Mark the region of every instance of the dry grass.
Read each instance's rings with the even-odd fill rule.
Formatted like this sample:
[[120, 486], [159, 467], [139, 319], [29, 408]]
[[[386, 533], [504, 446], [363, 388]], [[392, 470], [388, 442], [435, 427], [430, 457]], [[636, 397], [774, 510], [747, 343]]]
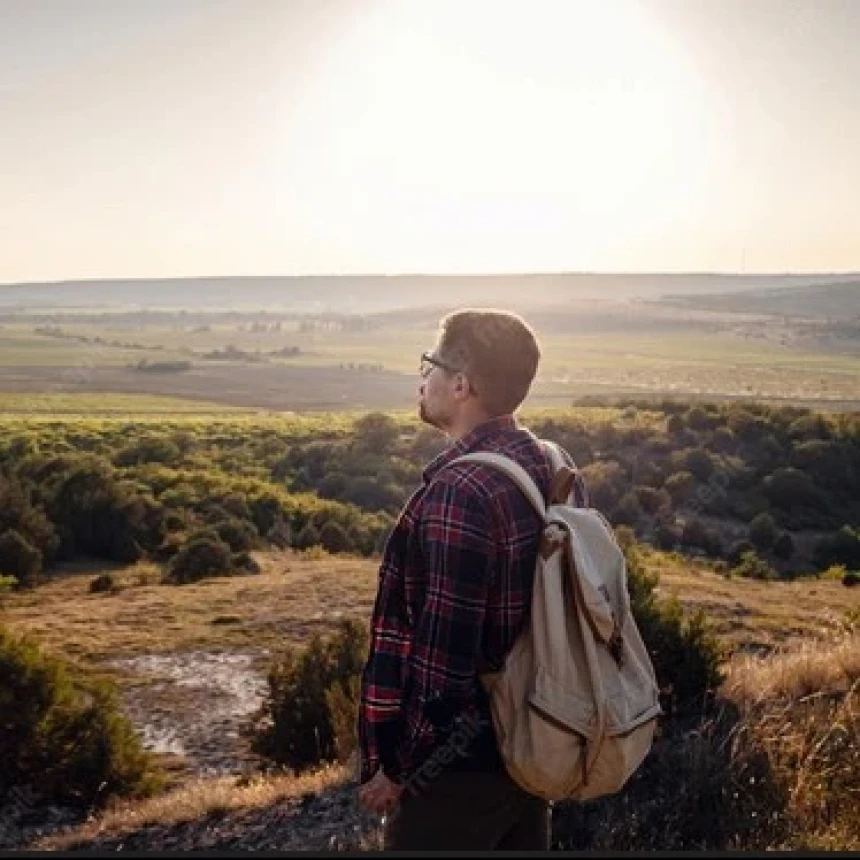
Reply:
[[72, 845], [109, 835], [122, 835], [151, 825], [169, 826], [236, 811], [270, 807], [285, 801], [299, 799], [308, 795], [318, 795], [347, 781], [351, 775], [344, 765], [329, 765], [314, 771], [301, 774], [250, 778], [225, 777], [194, 780], [171, 792], [143, 801], [117, 803], [97, 818], [76, 829], [72, 833], [49, 837], [33, 847], [39, 850], [66, 850]]
[[796, 701], [812, 696], [847, 692], [860, 681], [860, 633], [833, 636], [825, 642], [809, 640], [780, 649], [764, 659], [751, 655], [739, 655], [731, 663], [724, 687], [726, 696], [746, 710], [764, 702], [791, 700]]
[[[835, 624], [859, 597], [836, 581], [764, 582], [724, 578], [701, 563], [652, 553], [646, 563], [659, 566], [663, 596], [676, 595], [687, 608], [704, 608], [722, 638], [734, 646], [766, 644], [773, 650], [764, 658], [734, 649], [721, 697], [725, 711], [718, 722], [664, 741], [638, 791], [609, 800], [593, 813], [599, 833], [593, 846], [622, 851], [672, 847], [754, 850], [769, 848], [857, 849], [860, 845], [860, 679], [860, 631], [838, 630]], [[106, 659], [195, 648], [260, 649], [305, 643], [313, 632], [332, 629], [339, 613], [369, 618], [377, 582], [376, 560], [272, 552], [258, 555], [264, 571], [256, 576], [212, 580], [181, 587], [154, 584], [158, 569], [143, 565], [115, 572], [126, 587], [115, 595], [88, 593], [91, 577], [105, 570], [78, 566], [33, 592], [6, 597], [5, 624], [35, 633], [51, 651], [73, 653], [92, 666]], [[269, 806], [343, 785], [348, 769], [330, 768], [303, 777], [194, 779], [156, 799], [118, 806], [68, 836], [57, 836], [38, 847], [55, 849], [112, 834], [205, 819], [208, 815]], [[123, 677], [124, 684], [147, 683], [139, 678]]]
[[[121, 569], [103, 564], [70, 564], [34, 592], [12, 594], [3, 598], [5, 625], [34, 634], [49, 650], [89, 662], [190, 649], [276, 649], [286, 644], [303, 644], [315, 632], [329, 631], [340, 614], [369, 618], [377, 584], [378, 560], [324, 555], [321, 559], [288, 551], [255, 554], [263, 569], [259, 575], [213, 579], [182, 586], [160, 585], [160, 569], [149, 563]], [[681, 562], [663, 553], [648, 553], [645, 563], [660, 570], [660, 592], [667, 597], [674, 594], [687, 609], [704, 609], [720, 638], [733, 647], [757, 644], [773, 647], [795, 639], [826, 634], [834, 617], [841, 617], [860, 602], [857, 595], [836, 581], [763, 582], [720, 576], [698, 561]], [[89, 581], [109, 569], [123, 588], [116, 594], [89, 594]]]
[[685, 608], [692, 610], [702, 609], [719, 637], [733, 650], [743, 646], [761, 646], [765, 649], [775, 648], [805, 639], [831, 636], [836, 623], [851, 609], [860, 606], [860, 595], [836, 581], [807, 579], [769, 582], [735, 577], [729, 578], [716, 572], [705, 562], [687, 559], [681, 562], [672, 554], [646, 553], [645, 559], [649, 570], [658, 570], [660, 575], [659, 593], [663, 597], [675, 596]]
[[193, 649], [276, 649], [289, 644], [304, 644], [313, 632], [330, 630], [341, 614], [369, 617], [376, 586], [377, 564], [373, 560], [335, 556], [311, 559], [298, 552], [269, 552], [256, 555], [263, 569], [259, 575], [210, 579], [184, 586], [157, 585], [160, 574], [156, 566], [144, 564], [113, 572], [125, 587], [117, 593], [89, 594], [89, 582], [107, 567], [75, 566], [48, 580], [34, 592], [13, 594], [4, 598], [4, 625], [35, 635], [47, 650], [90, 663], [109, 659]]
[[791, 847], [857, 849], [860, 845], [860, 819], [855, 812], [860, 799], [860, 632], [847, 632], [824, 641], [807, 641], [782, 649], [766, 658], [737, 657], [731, 662], [723, 693], [740, 708], [741, 718], [736, 730], [735, 745], [761, 750], [767, 759], [773, 779], [783, 792], [786, 812], [796, 828]]

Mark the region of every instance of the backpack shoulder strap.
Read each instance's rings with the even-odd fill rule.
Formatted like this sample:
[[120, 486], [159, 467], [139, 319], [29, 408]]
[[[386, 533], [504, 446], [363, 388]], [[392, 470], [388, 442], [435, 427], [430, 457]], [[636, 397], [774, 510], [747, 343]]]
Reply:
[[486, 452], [475, 452], [460, 456], [449, 464], [466, 462], [486, 465], [500, 470], [506, 473], [517, 485], [529, 500], [541, 518], [545, 520], [547, 511], [545, 502], [540, 490], [524, 468], [510, 458], [503, 455]]

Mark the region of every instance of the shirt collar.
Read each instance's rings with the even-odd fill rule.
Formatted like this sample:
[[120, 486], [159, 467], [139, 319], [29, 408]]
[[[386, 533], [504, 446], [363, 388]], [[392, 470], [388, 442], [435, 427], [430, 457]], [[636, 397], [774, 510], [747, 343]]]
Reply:
[[509, 431], [519, 429], [519, 425], [514, 415], [506, 414], [489, 420], [477, 426], [454, 443], [430, 462], [424, 470], [423, 475], [425, 483], [429, 482], [439, 471], [459, 456], [479, 448], [489, 439]]

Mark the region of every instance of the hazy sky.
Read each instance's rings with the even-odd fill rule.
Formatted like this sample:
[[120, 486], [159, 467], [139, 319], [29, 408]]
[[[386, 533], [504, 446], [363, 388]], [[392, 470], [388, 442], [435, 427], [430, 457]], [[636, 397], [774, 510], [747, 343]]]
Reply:
[[233, 274], [557, 271], [860, 271], [860, 0], [380, 0], [0, 0], [0, 281]]

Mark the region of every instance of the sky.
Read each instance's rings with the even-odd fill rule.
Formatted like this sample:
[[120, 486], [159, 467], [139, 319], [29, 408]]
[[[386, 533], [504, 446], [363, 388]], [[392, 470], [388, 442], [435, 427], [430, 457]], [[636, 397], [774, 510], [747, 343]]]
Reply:
[[298, 0], [0, 0], [0, 282], [102, 278], [237, 275], [556, 272], [839, 272], [860, 268], [860, 0]]

